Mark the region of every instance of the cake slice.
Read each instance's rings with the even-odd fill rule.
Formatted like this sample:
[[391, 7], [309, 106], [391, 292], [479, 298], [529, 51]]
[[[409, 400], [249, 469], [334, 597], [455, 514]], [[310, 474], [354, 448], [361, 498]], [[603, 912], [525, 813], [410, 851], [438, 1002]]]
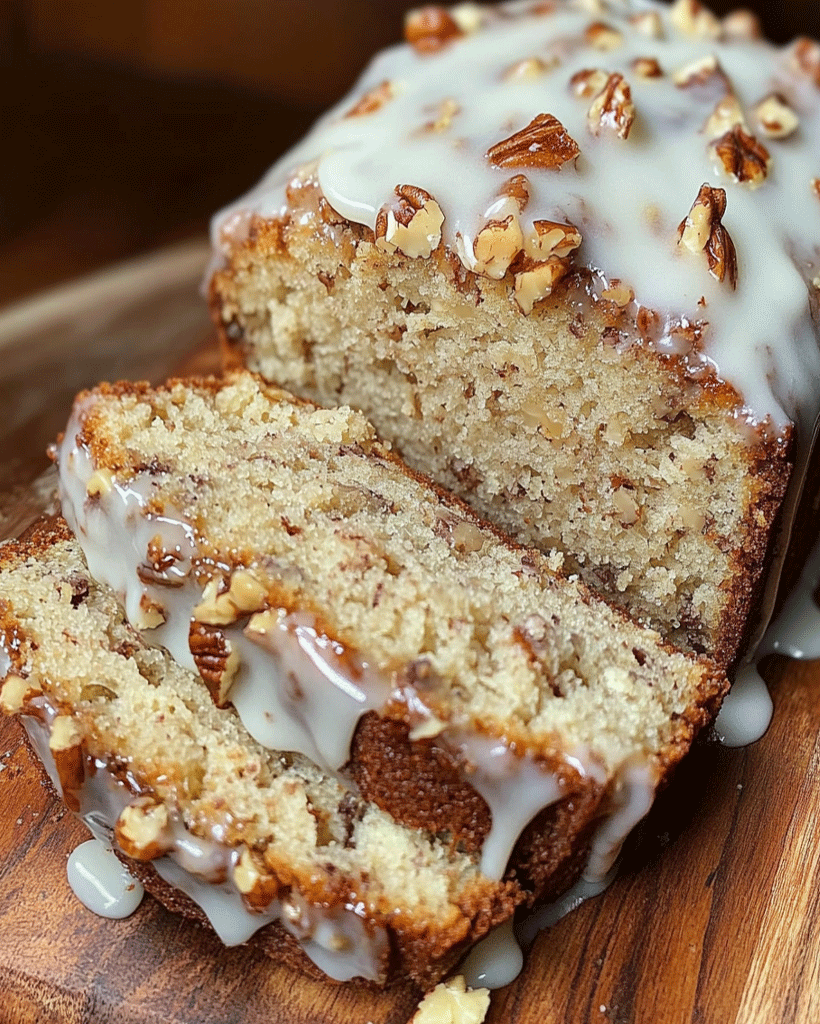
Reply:
[[199, 677], [176, 665], [166, 652], [150, 646], [126, 620], [113, 592], [91, 578], [78, 545], [61, 519], [38, 524], [25, 540], [0, 546], [0, 636], [2, 640], [1, 711], [17, 716], [68, 806], [80, 815], [97, 837], [109, 839], [136, 876], [170, 908], [210, 924], [228, 945], [252, 940], [276, 959], [343, 982], [357, 976], [377, 983], [408, 974], [425, 987], [433, 986], [469, 942], [509, 916], [526, 895], [514, 880], [494, 881], [481, 874], [476, 857], [428, 831], [404, 827], [358, 793], [353, 785], [321, 770], [300, 754], [270, 750], [253, 741], [233, 710], [215, 707]]
[[[355, 781], [359, 793], [404, 826], [439, 836], [470, 856], [488, 878], [514, 880], [528, 900], [559, 892], [581, 871], [602, 818], [626, 806], [647, 808], [654, 790], [716, 711], [727, 682], [711, 661], [679, 653], [556, 569], [558, 561], [508, 542], [461, 503], [408, 470], [378, 439], [363, 416], [346, 408], [327, 410], [295, 399], [247, 372], [223, 380], [173, 381], [166, 386], [106, 385], [80, 396], [56, 454], [64, 513], [85, 552], [92, 576], [115, 590], [144, 641], [165, 646], [178, 663], [199, 673], [217, 708], [233, 707], [254, 739], [269, 749], [295, 751]], [[608, 863], [619, 844], [606, 838]]]
[[761, 585], [767, 565], [774, 590], [779, 570], [771, 559], [779, 511], [789, 481], [799, 491], [820, 394], [820, 261], [815, 240], [820, 236], [820, 46], [805, 38], [782, 50], [762, 41], [752, 17], [717, 18], [699, 2], [534, 2], [425, 8], [407, 18], [406, 43], [379, 55], [352, 92], [246, 196], [216, 217], [213, 232], [217, 260], [210, 284], [212, 309], [228, 357], [322, 404], [346, 403], [363, 411], [400, 455], [525, 544], [564, 551], [566, 568], [675, 642], [731, 667], [756, 615], [766, 616]]

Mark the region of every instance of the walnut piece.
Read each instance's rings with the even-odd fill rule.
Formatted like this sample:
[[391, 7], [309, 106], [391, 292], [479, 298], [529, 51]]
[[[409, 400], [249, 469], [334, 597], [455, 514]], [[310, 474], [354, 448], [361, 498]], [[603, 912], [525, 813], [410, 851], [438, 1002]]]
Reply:
[[450, 127], [455, 116], [459, 113], [461, 109], [458, 103], [452, 99], [446, 99], [439, 105], [436, 118], [426, 126], [426, 130], [439, 133], [446, 130]]
[[453, 40], [463, 34], [458, 24], [443, 7], [430, 5], [410, 12], [406, 16], [404, 28], [405, 39], [420, 53], [433, 53], [441, 49]]
[[440, 206], [425, 190], [411, 185], [400, 185], [395, 188], [396, 199], [382, 207], [377, 215], [375, 228], [376, 246], [383, 251], [391, 253], [397, 250], [411, 258], [428, 258], [441, 242], [441, 228], [445, 218]]
[[254, 910], [261, 911], [269, 907], [271, 903], [282, 894], [282, 887], [276, 878], [268, 873], [259, 864], [256, 857], [245, 847], [233, 869], [233, 881], [247, 904]]
[[660, 64], [656, 58], [640, 57], [633, 60], [631, 67], [639, 77], [646, 79], [663, 77], [663, 71]]
[[726, 174], [738, 183], [753, 189], [758, 187], [765, 181], [771, 161], [769, 151], [751, 135], [737, 125], [713, 143], [712, 152], [722, 166]]
[[86, 492], [89, 497], [100, 497], [109, 494], [113, 489], [114, 476], [109, 469], [103, 467], [94, 471], [91, 475], [86, 486]]
[[362, 116], [376, 112], [395, 96], [394, 88], [390, 81], [385, 80], [380, 85], [376, 86], [363, 95], [355, 105], [345, 114], [346, 118]]
[[484, 25], [485, 13], [480, 5], [470, 2], [463, 2], [449, 9], [449, 13], [463, 34], [474, 34]]
[[621, 74], [614, 73], [609, 76], [606, 84], [602, 90], [595, 98], [588, 111], [588, 122], [590, 131], [597, 136], [603, 129], [613, 131], [621, 139], [627, 139], [635, 118], [635, 107], [631, 97], [631, 89]]
[[223, 581], [218, 577], [211, 578], [203, 589], [202, 598], [194, 609], [193, 616], [197, 621], [213, 625], [222, 625], [234, 622], [242, 615], [259, 609], [264, 605], [267, 593], [266, 587], [248, 569], [238, 568], [232, 573], [227, 588], [223, 590]]
[[594, 22], [586, 28], [585, 37], [586, 41], [592, 46], [597, 49], [605, 52], [614, 50], [622, 46], [624, 41], [622, 34], [617, 30], [603, 22]]
[[467, 989], [464, 976], [458, 975], [438, 985], [424, 997], [409, 1024], [482, 1024], [486, 1016], [490, 1003], [490, 995], [487, 989]]
[[813, 178], [811, 184], [812, 189], [816, 195], [820, 200], [820, 178]]
[[191, 622], [189, 633], [189, 648], [198, 672], [203, 680], [216, 706], [222, 709], [228, 705], [230, 690], [240, 663], [238, 652], [234, 649], [220, 627], [195, 620]]
[[558, 169], [565, 163], [574, 159], [579, 155], [580, 149], [559, 120], [552, 115], [547, 113], [537, 115], [527, 126], [506, 139], [492, 146], [485, 155], [492, 165], [498, 167], [536, 167], [546, 169]]
[[514, 200], [517, 206], [519, 212], [523, 211], [529, 202], [530, 194], [530, 188], [528, 179], [523, 174], [519, 174], [513, 176], [504, 183], [499, 191], [500, 196], [510, 198]]
[[727, 279], [733, 290], [737, 283], [737, 261], [735, 247], [728, 232], [721, 222], [726, 209], [726, 195], [725, 190], [704, 184], [684, 221], [678, 227], [678, 245], [696, 254], [705, 253], [710, 273], [720, 282]]
[[166, 806], [148, 797], [139, 799], [124, 809], [117, 820], [114, 833], [115, 841], [124, 854], [136, 860], [146, 862], [162, 856], [170, 850], [173, 844], [169, 828], [169, 818]]
[[670, 11], [670, 17], [673, 25], [682, 33], [689, 36], [718, 39], [722, 34], [722, 26], [717, 17], [697, 0], [676, 0]]
[[566, 257], [582, 243], [582, 235], [575, 226], [570, 223], [562, 223], [545, 220], [538, 220], [533, 222], [533, 232], [526, 237], [524, 244], [524, 250], [527, 256], [535, 260], [544, 260], [552, 256]]
[[768, 138], [781, 139], [786, 138], [795, 132], [799, 126], [799, 120], [795, 112], [784, 97], [777, 93], [771, 93], [762, 100], [755, 108], [755, 115], [762, 131]]

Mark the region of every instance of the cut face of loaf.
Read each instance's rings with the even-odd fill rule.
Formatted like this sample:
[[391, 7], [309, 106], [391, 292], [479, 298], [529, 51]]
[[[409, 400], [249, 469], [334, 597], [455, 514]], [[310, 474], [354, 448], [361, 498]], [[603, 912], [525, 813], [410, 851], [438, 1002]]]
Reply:
[[322, 404], [347, 403], [362, 410], [411, 467], [426, 473], [525, 545], [564, 551], [566, 568], [683, 647], [713, 655], [724, 666], [735, 657], [765, 560], [771, 527], [790, 472], [785, 441], [755, 434], [735, 415], [737, 399], [729, 390], [703, 388], [639, 345], [623, 348], [612, 342], [638, 333], [628, 314], [612, 302], [592, 301], [588, 278], [568, 278], [528, 318], [511, 302], [504, 283], [460, 274], [443, 252], [423, 261], [380, 252], [364, 229], [329, 216], [314, 180], [289, 189], [290, 206], [284, 222], [258, 224], [248, 243], [235, 249], [230, 266], [213, 280], [214, 313], [231, 350], [255, 370]]
[[468, 943], [508, 916], [526, 895], [514, 881], [494, 882], [480, 873], [476, 858], [427, 832], [403, 827], [344, 781], [322, 771], [301, 755], [267, 749], [254, 741], [232, 709], [215, 708], [200, 678], [175, 664], [165, 652], [149, 646], [126, 621], [113, 593], [90, 576], [76, 541], [60, 520], [38, 527], [27, 540], [5, 545], [0, 553], [0, 631], [3, 663], [0, 708], [18, 717], [66, 801], [98, 835], [111, 840], [133, 869], [171, 908], [209, 922], [228, 945], [253, 940], [277, 958], [343, 981], [357, 976], [382, 983], [392, 976], [409, 974], [424, 985], [432, 985]]
[[211, 281], [212, 308], [228, 357], [324, 405], [345, 403], [362, 410], [401, 456], [528, 546], [564, 551], [566, 568], [675, 642], [731, 666], [758, 598], [776, 517], [791, 473], [795, 435], [807, 450], [820, 395], [820, 255], [815, 242], [820, 232], [820, 46], [805, 38], [782, 50], [763, 41], [752, 17], [719, 19], [695, 0], [630, 4], [534, 2], [427, 9], [407, 21], [406, 43], [379, 55], [352, 92], [246, 196], [214, 219], [214, 242], [220, 264]]
[[597, 817], [612, 807], [615, 790], [638, 768], [649, 792], [688, 748], [695, 733], [715, 712], [726, 681], [709, 661], [682, 655], [590, 593], [581, 583], [557, 575], [544, 555], [509, 544], [462, 504], [406, 469], [377, 438], [363, 416], [348, 409], [325, 410], [297, 400], [246, 372], [221, 381], [173, 382], [159, 389], [130, 385], [105, 386], [80, 396], [57, 455], [64, 513], [85, 551], [92, 574], [115, 589], [146, 642], [164, 644], [178, 662], [200, 672], [217, 706], [233, 705], [255, 740], [268, 747], [299, 751], [331, 770], [344, 769], [362, 793], [403, 824], [449, 836], [454, 844], [477, 855], [486, 876], [516, 878], [532, 895], [566, 883]]

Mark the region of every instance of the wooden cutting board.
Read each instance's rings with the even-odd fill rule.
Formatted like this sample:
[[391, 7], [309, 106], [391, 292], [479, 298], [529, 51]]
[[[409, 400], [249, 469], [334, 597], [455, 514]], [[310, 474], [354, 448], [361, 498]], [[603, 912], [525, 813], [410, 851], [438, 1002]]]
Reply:
[[[763, 741], [740, 751], [703, 743], [693, 752], [630, 845], [619, 877], [605, 895], [589, 902], [537, 939], [518, 981], [493, 995], [489, 1024], [804, 1024], [820, 1023], [820, 664], [771, 659], [765, 671], [776, 704], [773, 724]], [[133, 918], [115, 923], [94, 917], [75, 900], [66, 883], [66, 856], [88, 835], [47, 790], [13, 722], [0, 722], [0, 1024], [251, 1024], [407, 1024], [420, 995], [409, 986], [382, 992], [312, 981], [245, 948], [227, 949], [199, 926], [171, 915], [148, 897]], [[0, 316], [0, 391], [7, 413], [0, 449], [4, 462], [0, 480], [7, 494], [0, 507], [7, 529], [23, 518], [17, 489], [47, 465], [41, 450], [65, 421], [72, 391], [108, 376], [162, 376], [178, 365], [207, 369], [212, 362], [207, 322], [197, 290], [206, 248], [199, 242], [151, 257]]]

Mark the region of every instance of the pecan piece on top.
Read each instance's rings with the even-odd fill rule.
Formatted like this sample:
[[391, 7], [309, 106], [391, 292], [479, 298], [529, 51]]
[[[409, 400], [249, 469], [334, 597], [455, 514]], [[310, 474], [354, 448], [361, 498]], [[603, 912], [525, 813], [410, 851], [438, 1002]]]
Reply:
[[409, 12], [406, 17], [404, 29], [405, 38], [419, 53], [432, 53], [441, 49], [454, 39], [464, 34], [457, 23], [444, 7], [429, 5]]
[[189, 648], [198, 672], [206, 685], [215, 705], [221, 709], [229, 704], [228, 696], [240, 662], [238, 654], [232, 647], [224, 632], [220, 627], [192, 620], [189, 633]]
[[688, 215], [681, 223], [678, 230], [678, 245], [696, 254], [702, 252], [706, 255], [709, 271], [720, 283], [727, 279], [733, 290], [737, 284], [737, 260], [735, 247], [728, 232], [721, 222], [726, 209], [726, 193], [723, 189], [711, 187], [707, 184], [702, 185], [697, 198], [692, 206]]
[[498, 167], [537, 167], [547, 169], [558, 169], [565, 163], [575, 159], [580, 153], [580, 148], [558, 119], [549, 113], [538, 115], [524, 128], [491, 147], [485, 155], [492, 165]]
[[712, 150], [727, 174], [738, 183], [746, 185], [750, 188], [757, 188], [763, 183], [767, 175], [771, 160], [768, 150], [753, 136], [744, 131], [740, 125], [736, 125], [713, 143]]
[[381, 208], [376, 219], [375, 230], [376, 246], [386, 252], [401, 251], [405, 256], [427, 258], [437, 248], [441, 240], [441, 228], [445, 217], [438, 203], [423, 189], [410, 185], [398, 185], [395, 190], [396, 199]]
[[606, 83], [601, 91], [595, 98], [588, 111], [589, 130], [597, 136], [603, 129], [611, 130], [621, 139], [627, 139], [635, 118], [635, 107], [632, 100], [630, 87], [621, 74], [614, 73], [609, 75]]

